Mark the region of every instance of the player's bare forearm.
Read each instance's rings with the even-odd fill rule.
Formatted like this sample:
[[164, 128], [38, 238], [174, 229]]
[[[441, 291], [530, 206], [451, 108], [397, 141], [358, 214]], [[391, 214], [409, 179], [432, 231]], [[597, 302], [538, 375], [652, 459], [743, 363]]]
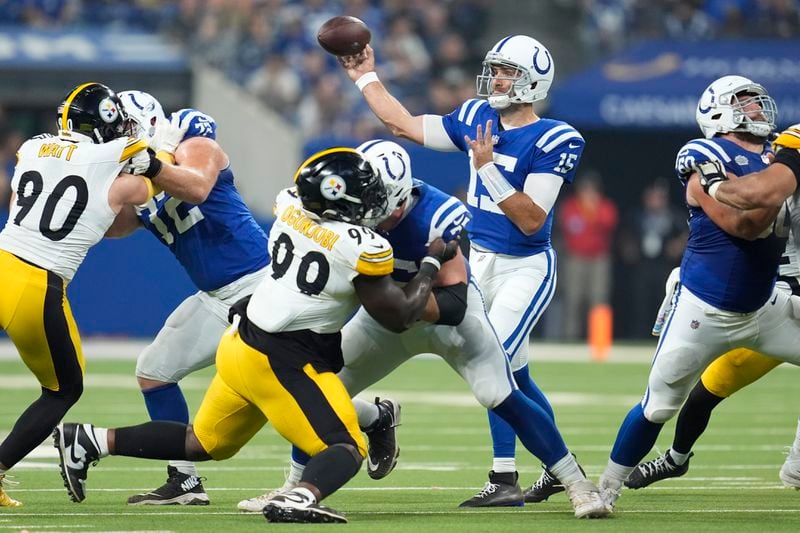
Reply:
[[193, 138], [181, 143], [175, 154], [176, 165], [164, 164], [161, 171], [153, 180], [159, 187], [177, 199], [195, 204], [204, 202], [216, 182], [219, 172], [227, 166], [227, 156], [215, 141], [205, 138]]
[[115, 218], [114, 221], [105, 234], [105, 238], [122, 238], [128, 236], [141, 226], [140, 222], [133, 206], [127, 205], [122, 207], [122, 208]]
[[721, 183], [715, 193], [716, 200], [732, 207], [749, 210], [753, 209], [780, 206], [784, 200], [793, 194], [797, 186], [797, 182], [792, 171], [787, 166], [780, 164], [773, 164], [762, 171], [752, 174], [740, 179], [731, 180]]
[[432, 287], [436, 269], [428, 264], [423, 264], [417, 275], [407, 284], [402, 288], [395, 284], [389, 276], [376, 277], [358, 276], [353, 282], [360, 300], [367, 312], [384, 327], [391, 331], [398, 333], [405, 331], [421, 318], [427, 306]]
[[382, 121], [394, 136], [406, 138], [419, 144], [424, 144], [423, 116], [414, 116], [393, 96], [389, 92], [381, 82], [372, 82], [364, 88], [363, 94], [366, 101], [377, 118]]
[[547, 213], [534, 203], [529, 196], [521, 192], [517, 192], [497, 205], [509, 219], [526, 235], [532, 235], [539, 231], [546, 221]]

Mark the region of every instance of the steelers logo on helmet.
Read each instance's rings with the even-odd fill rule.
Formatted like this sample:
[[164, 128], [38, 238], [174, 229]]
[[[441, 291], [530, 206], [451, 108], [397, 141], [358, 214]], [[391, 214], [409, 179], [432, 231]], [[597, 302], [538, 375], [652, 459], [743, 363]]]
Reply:
[[119, 116], [119, 111], [117, 106], [110, 98], [106, 97], [99, 104], [99, 115], [103, 121], [110, 124], [114, 122]]
[[324, 198], [333, 201], [338, 200], [344, 197], [346, 193], [346, 183], [343, 178], [335, 174], [331, 174], [321, 181], [320, 186], [320, 191]]

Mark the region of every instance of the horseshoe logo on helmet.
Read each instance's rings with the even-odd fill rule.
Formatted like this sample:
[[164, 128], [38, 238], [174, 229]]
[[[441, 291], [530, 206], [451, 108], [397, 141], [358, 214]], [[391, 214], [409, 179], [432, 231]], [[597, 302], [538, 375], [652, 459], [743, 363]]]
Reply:
[[551, 69], [552, 65], [552, 59], [548, 51], [545, 50], [545, 54], [548, 60], [546, 68], [540, 69], [537, 63], [537, 57], [540, 51], [540, 47], [537, 46], [533, 55], [533, 61], [532, 61], [534, 69], [540, 74], [544, 75]]
[[404, 176], [406, 172], [406, 164], [401, 154], [397, 152], [391, 152], [391, 155], [395, 156], [400, 163], [402, 167], [398, 175], [395, 175], [392, 171], [388, 155], [381, 156], [384, 162], [387, 174], [394, 180], [397, 180]]
[[711, 108], [714, 103], [715, 95], [714, 91], [712, 87], [711, 86], [708, 90], [711, 96], [708, 107], [704, 108], [700, 105], [698, 106], [698, 110], [701, 114], [705, 114], [709, 112]]

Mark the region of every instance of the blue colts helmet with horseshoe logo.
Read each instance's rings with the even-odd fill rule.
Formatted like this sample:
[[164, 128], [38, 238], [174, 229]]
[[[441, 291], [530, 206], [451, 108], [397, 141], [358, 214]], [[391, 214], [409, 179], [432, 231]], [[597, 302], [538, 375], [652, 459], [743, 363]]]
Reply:
[[[554, 77], [554, 64], [552, 56], [545, 46], [537, 40], [523, 35], [507, 36], [498, 42], [485, 56], [482, 72], [476, 79], [477, 91], [478, 96], [487, 98], [491, 108], [502, 109], [512, 104], [529, 103], [545, 99]], [[509, 79], [514, 82], [506, 94], [494, 94], [493, 79]], [[495, 70], [498, 66], [516, 70], [513, 77], [499, 77]]]

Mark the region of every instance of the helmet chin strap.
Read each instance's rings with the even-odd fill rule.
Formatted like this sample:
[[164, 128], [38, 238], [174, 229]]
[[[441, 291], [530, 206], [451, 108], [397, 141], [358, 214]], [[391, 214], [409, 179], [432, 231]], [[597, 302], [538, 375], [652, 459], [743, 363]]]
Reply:
[[747, 125], [747, 131], [752, 134], [758, 137], [762, 137], [767, 138], [772, 131], [772, 129], [769, 125], [765, 124], [759, 124], [751, 123]]
[[502, 95], [490, 96], [489, 95], [488, 100], [489, 105], [494, 109], [504, 109], [510, 106], [511, 103], [509, 94]]

